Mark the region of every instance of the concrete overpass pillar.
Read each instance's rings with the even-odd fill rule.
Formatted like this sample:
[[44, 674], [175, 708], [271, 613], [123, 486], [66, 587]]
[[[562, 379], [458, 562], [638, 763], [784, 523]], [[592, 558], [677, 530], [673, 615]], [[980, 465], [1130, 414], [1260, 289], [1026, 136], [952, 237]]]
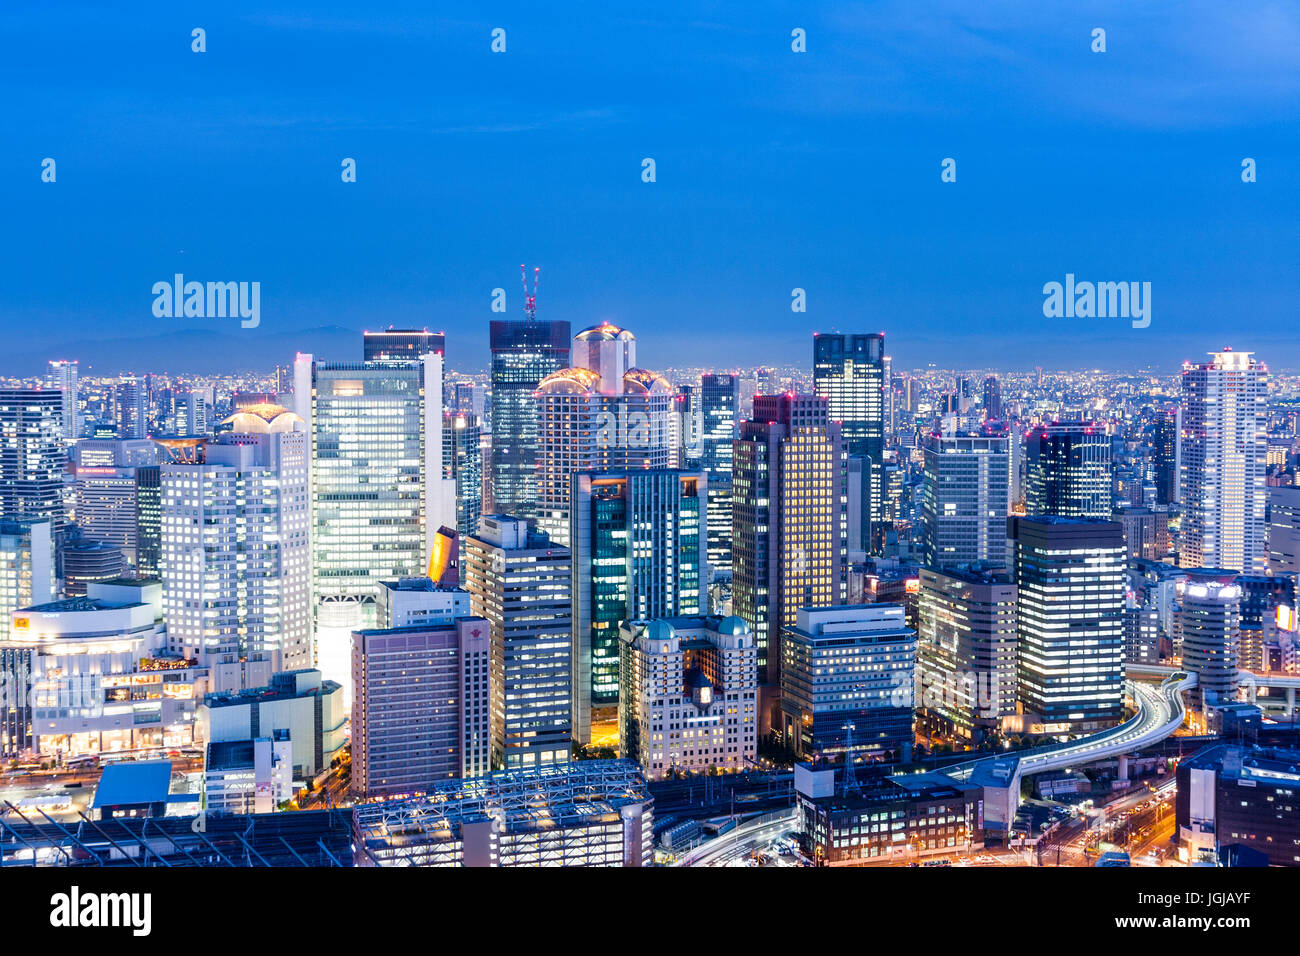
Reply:
[[1296, 687], [1288, 687], [1286, 691], [1286, 716], [1290, 717], [1294, 717], [1295, 713], [1296, 697]]
[[1120, 782], [1125, 783], [1129, 782], [1129, 777], [1128, 754], [1121, 754], [1118, 758], [1118, 778]]

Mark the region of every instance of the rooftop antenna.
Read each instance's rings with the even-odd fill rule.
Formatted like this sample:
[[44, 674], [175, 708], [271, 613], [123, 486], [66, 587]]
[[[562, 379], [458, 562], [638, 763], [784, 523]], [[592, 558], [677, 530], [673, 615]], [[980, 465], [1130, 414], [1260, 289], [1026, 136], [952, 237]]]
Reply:
[[536, 321], [536, 297], [540, 271], [540, 267], [534, 267], [534, 280], [531, 294], [529, 293], [526, 268], [525, 264], [521, 264], [521, 280], [523, 285], [524, 299], [524, 311], [529, 322]]

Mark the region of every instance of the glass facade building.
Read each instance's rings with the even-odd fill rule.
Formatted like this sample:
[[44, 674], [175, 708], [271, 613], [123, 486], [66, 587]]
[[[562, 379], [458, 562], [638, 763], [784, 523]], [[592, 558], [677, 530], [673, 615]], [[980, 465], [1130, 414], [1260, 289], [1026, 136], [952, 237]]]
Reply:
[[1074, 518], [1028, 517], [1010, 519], [1010, 530], [1015, 542], [1019, 641], [1018, 695], [1025, 712], [1038, 715], [1044, 733], [1072, 733], [1104, 729], [1119, 723], [1123, 713], [1124, 685], [1124, 620], [1127, 558], [1121, 523]]
[[497, 512], [528, 517], [534, 513], [537, 494], [538, 430], [538, 410], [534, 393], [542, 380], [568, 365], [570, 354], [570, 323], [562, 321], [498, 320], [490, 324], [492, 455], [492, 506]]
[[574, 708], [575, 739], [585, 743], [590, 737], [591, 710], [616, 707], [619, 700], [619, 626], [627, 621], [702, 614], [707, 608], [707, 569], [704, 522], [707, 480], [705, 473], [669, 469], [575, 474], [571, 542], [575, 583], [573, 610], [575, 641]]
[[706, 373], [702, 378], [700, 393], [701, 417], [701, 452], [699, 466], [708, 473], [707, 548], [709, 565], [712, 573], [731, 571], [732, 472], [734, 441], [738, 433], [740, 395], [738, 374]]
[[1033, 516], [1049, 516], [1105, 520], [1111, 518], [1113, 507], [1111, 437], [1096, 423], [1057, 423], [1035, 427], [1026, 436], [1026, 514]]
[[349, 637], [353, 631], [374, 626], [376, 594], [381, 581], [424, 575], [438, 528], [455, 523], [453, 494], [443, 472], [442, 358], [431, 352], [418, 361], [382, 361], [355, 363], [317, 363], [300, 354], [297, 365], [295, 392], [312, 396], [307, 410], [312, 438], [311, 468], [313, 577], [318, 665], [326, 677], [341, 682], [350, 701]]
[[924, 439], [924, 480], [922, 494], [922, 556], [927, 567], [940, 568], [984, 562], [1001, 567], [1008, 566], [1006, 520], [1010, 511], [1012, 488], [1012, 468], [1008, 437], [988, 435], [945, 435], [931, 434]]
[[66, 457], [62, 437], [63, 398], [60, 392], [48, 389], [24, 389], [0, 388], [0, 515], [9, 518], [48, 518], [57, 541], [66, 523], [63, 501], [63, 473]]
[[853, 509], [860, 517], [862, 541], [878, 545], [884, 532], [884, 448], [886, 409], [886, 357], [884, 353], [884, 333], [854, 334], [814, 333], [814, 392], [827, 399], [830, 420], [840, 423], [845, 453], [850, 456], [861, 456], [868, 460], [867, 480], [863, 482], [861, 508]]
[[829, 418], [826, 399], [817, 396], [784, 394], [754, 397], [754, 421], [744, 422], [734, 447], [733, 480], [733, 611], [750, 625], [758, 652], [760, 683], [779, 686], [781, 629], [794, 623], [799, 607], [835, 605], [842, 595], [845, 484], [839, 426]]

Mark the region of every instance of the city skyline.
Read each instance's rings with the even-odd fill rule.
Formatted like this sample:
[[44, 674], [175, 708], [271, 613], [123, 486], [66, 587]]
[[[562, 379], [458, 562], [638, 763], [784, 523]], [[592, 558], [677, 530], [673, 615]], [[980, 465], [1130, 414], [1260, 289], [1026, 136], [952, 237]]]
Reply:
[[[963, 867], [979, 888], [966, 908], [1033, 911], [975, 923], [1039, 938], [1032, 928], [1240, 928], [1286, 915], [1230, 877], [1167, 872], [1074, 898], [1060, 868], [1300, 867], [1300, 342], [1294, 331], [1300, 210], [1300, 8], [1261, 0], [1043, 8], [1027, 0], [896, 0], [550, 8], [393, 0], [273, 12], [252, 0], [183, 9], [148, 1], [134, 16], [55, 0], [56, 13], [0, 10], [11, 133], [0, 148], [0, 262], [0, 779], [0, 865], [40, 872], [5, 898], [24, 923], [113, 928], [183, 942], [214, 905], [238, 934], [247, 904], [201, 883], [216, 868], [302, 868]], [[373, 907], [364, 880], [330, 876], [332, 911], [307, 878], [298, 897], [248, 896], [307, 941], [403, 917], [407, 879]], [[907, 917], [934, 908], [914, 880], [879, 877], [882, 912]]]

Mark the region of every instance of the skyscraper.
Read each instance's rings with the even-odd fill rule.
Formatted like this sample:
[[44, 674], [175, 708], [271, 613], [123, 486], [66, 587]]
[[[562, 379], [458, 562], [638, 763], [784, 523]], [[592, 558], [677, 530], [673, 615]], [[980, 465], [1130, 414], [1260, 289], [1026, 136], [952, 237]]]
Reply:
[[[205, 461], [194, 463], [171, 462], [160, 466], [162, 490], [162, 572], [169, 645], [174, 651], [199, 660], [210, 670], [210, 689], [217, 692], [261, 685], [271, 672], [312, 667], [310, 508], [308, 476], [308, 437], [302, 418], [280, 406], [262, 405], [243, 410], [226, 421], [233, 428], [205, 447]], [[261, 668], [246, 668], [242, 662], [263, 662]]]
[[212, 409], [208, 394], [211, 390], [192, 389], [185, 391], [174, 391], [172, 397], [172, 409], [170, 417], [171, 427], [175, 434], [185, 436], [195, 436], [207, 434], [211, 430], [210, 413]]
[[[0, 515], [0, 638], [9, 637], [12, 611], [54, 600], [57, 595], [57, 581], [55, 573], [55, 543], [49, 518], [8, 518]], [[0, 712], [3, 712], [3, 702], [0, 698]]]
[[321, 364], [300, 353], [295, 366], [295, 407], [308, 418], [311, 433], [312, 537], [318, 666], [326, 676], [349, 688], [351, 632], [375, 624], [376, 588], [380, 581], [425, 575], [439, 528], [455, 524], [453, 493], [443, 475], [442, 358], [434, 351], [415, 361], [403, 360]]
[[652, 469], [618, 472], [580, 473], [574, 476], [570, 543], [573, 556], [573, 612], [575, 647], [574, 698], [574, 740], [589, 743], [593, 719], [614, 720], [619, 699], [619, 626], [628, 621], [701, 614], [707, 611], [707, 584], [705, 520], [707, 476], [702, 472]]
[[885, 371], [884, 332], [867, 334], [814, 333], [814, 392], [827, 399], [829, 420], [840, 423], [845, 453], [850, 456], [862, 456], [870, 461], [870, 469], [862, 490], [864, 498], [860, 509], [854, 509], [861, 517], [863, 542], [871, 542], [873, 550], [883, 539], [884, 491], [883, 487], [885, 400]]
[[115, 419], [118, 439], [142, 439], [148, 436], [148, 390], [145, 384], [133, 375], [126, 375], [121, 377], [115, 388]]
[[1124, 681], [1124, 623], [1126, 551], [1122, 526], [1117, 522], [1055, 517], [1010, 518], [1009, 526], [1015, 543], [1019, 642], [1018, 694], [1025, 713], [1034, 715], [1045, 733], [1077, 733], [1106, 728], [1119, 722], [1123, 713]]
[[1154, 431], [1153, 450], [1154, 477], [1156, 486], [1156, 503], [1161, 504], [1178, 504], [1181, 500], [1179, 480], [1182, 448], [1182, 410], [1180, 406], [1171, 406], [1158, 414]]
[[991, 375], [985, 378], [983, 389], [983, 396], [984, 416], [986, 421], [1001, 421], [1003, 417], [1002, 399], [1000, 381], [996, 375]]
[[57, 541], [66, 522], [62, 496], [62, 476], [66, 457], [61, 430], [63, 399], [59, 392], [46, 389], [22, 389], [0, 388], [0, 516], [11, 518], [48, 518]]
[[491, 631], [492, 762], [495, 769], [535, 768], [567, 761], [571, 755], [573, 651], [570, 550], [553, 545], [543, 533], [530, 530], [525, 520], [507, 515], [484, 515], [478, 531], [464, 538], [463, 580], [471, 596], [471, 613], [487, 620]]
[[136, 468], [136, 512], [137, 518], [136, 541], [136, 570], [138, 575], [151, 578], [160, 576], [161, 570], [161, 532], [162, 526], [161, 513], [161, 469], [159, 465]]
[[1181, 640], [1183, 668], [1197, 676], [1197, 685], [1192, 695], [1194, 703], [1203, 709], [1206, 705], [1230, 703], [1235, 700], [1238, 686], [1242, 591], [1235, 570], [1191, 569], [1182, 585], [1178, 625]]
[[[779, 686], [781, 629], [794, 623], [800, 607], [828, 607], [841, 601], [844, 474], [839, 424], [830, 420], [826, 397], [789, 394], [754, 396], [754, 420], [743, 423], [734, 448], [733, 477], [733, 609], [750, 626], [758, 649], [759, 678], [771, 696]], [[774, 725], [770, 706], [763, 711], [763, 727]]]
[[1015, 715], [1017, 696], [1017, 588], [1006, 571], [977, 565], [942, 570], [922, 569], [920, 573], [918, 654], [921, 685], [919, 696], [929, 718], [943, 721], [960, 736], [978, 742], [985, 732], [998, 729], [1002, 718]]
[[913, 742], [914, 688], [917, 648], [916, 632], [906, 626], [904, 608], [890, 603], [833, 607], [805, 606], [798, 610], [795, 623], [785, 626], [781, 646], [784, 660], [781, 671], [781, 735], [800, 758], [816, 761], [881, 755], [906, 760]]
[[1112, 461], [1110, 438], [1096, 423], [1055, 423], [1035, 427], [1026, 436], [1026, 513], [1031, 516], [1077, 517], [1103, 520], [1111, 517], [1113, 504], [1111, 467]]
[[706, 520], [708, 561], [712, 573], [731, 571], [731, 530], [733, 444], [738, 431], [740, 395], [740, 378], [735, 374], [705, 373], [702, 378], [700, 397], [702, 426], [700, 467], [708, 473], [708, 508]]
[[1268, 492], [1269, 517], [1268, 534], [1268, 570], [1274, 574], [1300, 574], [1300, 486], [1270, 488]]
[[352, 635], [351, 681], [357, 694], [352, 709], [352, 792], [364, 798], [426, 791], [444, 780], [484, 776], [491, 771], [490, 642], [488, 622], [478, 617], [461, 617], [451, 624], [360, 630]]
[[381, 331], [367, 331], [363, 333], [363, 362], [392, 361], [419, 361], [424, 354], [435, 353], [445, 358], [445, 334], [441, 332], [431, 332], [427, 329], [396, 329], [391, 327]]
[[537, 499], [538, 430], [538, 408], [535, 393], [541, 380], [567, 366], [570, 358], [570, 323], [562, 321], [531, 320], [495, 320], [490, 324], [492, 434], [491, 447], [493, 508], [500, 513], [527, 517], [534, 513]]
[[1267, 388], [1268, 371], [1247, 352], [1226, 351], [1210, 353], [1211, 361], [1197, 365], [1185, 364], [1182, 376], [1183, 438], [1181, 483], [1183, 511], [1178, 560], [1181, 567], [1215, 567], [1250, 573], [1263, 571], [1267, 557], [1265, 541]]
[[568, 545], [573, 474], [587, 471], [668, 468], [674, 455], [672, 418], [675, 391], [661, 375], [635, 366], [635, 338], [631, 332], [605, 322], [576, 334], [571, 355], [574, 365], [548, 376], [538, 387], [538, 526], [560, 544]]
[[60, 423], [62, 436], [65, 443], [73, 443], [80, 437], [81, 427], [81, 419], [78, 401], [78, 388], [79, 368], [77, 360], [51, 360], [48, 364], [46, 383], [61, 394], [62, 406]]
[[113, 545], [121, 550], [128, 566], [139, 568], [140, 528], [139, 469], [158, 465], [159, 446], [147, 440], [117, 440], [87, 439], [77, 444], [74, 455], [76, 461], [74, 493], [76, 524], [84, 538]]
[[1001, 435], [943, 435], [934, 433], [924, 439], [924, 482], [922, 496], [922, 558], [928, 567], [941, 568], [984, 562], [999, 567], [1008, 566], [1006, 522], [1012, 497], [1011, 463], [1008, 437]]
[[454, 484], [455, 506], [455, 527], [462, 535], [475, 533], [482, 510], [482, 493], [483, 479], [480, 420], [473, 415], [447, 412], [443, 418], [443, 478]]

